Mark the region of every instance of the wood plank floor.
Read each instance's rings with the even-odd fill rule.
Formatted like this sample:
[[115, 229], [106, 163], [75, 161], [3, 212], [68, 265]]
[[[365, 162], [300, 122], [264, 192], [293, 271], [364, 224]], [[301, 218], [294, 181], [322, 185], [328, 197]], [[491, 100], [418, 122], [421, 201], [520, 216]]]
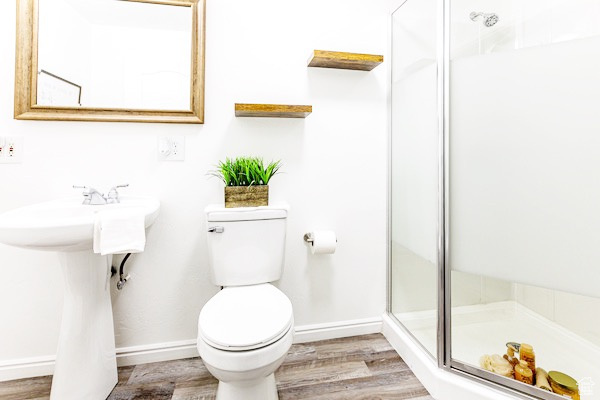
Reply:
[[[381, 334], [368, 335], [298, 344], [293, 345], [281, 367], [275, 373], [280, 400], [304, 399], [319, 400], [401, 399], [422, 400], [433, 400], [408, 367]], [[215, 398], [217, 382], [207, 370], [199, 358], [188, 359], [119, 367], [119, 381], [108, 400], [206, 400]], [[0, 382], [0, 400], [41, 400], [49, 399], [51, 376], [41, 377], [4, 382]]]

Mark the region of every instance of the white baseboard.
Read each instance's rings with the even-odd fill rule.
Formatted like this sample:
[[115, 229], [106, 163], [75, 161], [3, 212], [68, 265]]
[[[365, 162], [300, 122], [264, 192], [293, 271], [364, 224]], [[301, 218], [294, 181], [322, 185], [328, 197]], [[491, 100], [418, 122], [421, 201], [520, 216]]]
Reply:
[[0, 362], [0, 382], [10, 380], [32, 377], [49, 375], [53, 374], [54, 370], [55, 356], [42, 356], [40, 357], [36, 357], [8, 360]]
[[[122, 366], [198, 357], [195, 338], [193, 339], [173, 342], [157, 343], [149, 345], [116, 348], [118, 366]], [[294, 343], [301, 343], [382, 332], [382, 321], [380, 317], [372, 318], [311, 325], [296, 326]], [[39, 376], [52, 375], [54, 371], [55, 356], [37, 357], [0, 361], [0, 382], [5, 381]]]
[[[198, 353], [196, 347], [196, 339], [174, 342], [158, 343], [147, 345], [116, 348], [117, 366], [123, 366], [187, 358], [198, 357]], [[5, 381], [40, 376], [53, 375], [54, 371], [55, 355], [38, 357], [0, 361], [0, 382]]]
[[158, 343], [149, 345], [133, 346], [129, 347], [117, 348], [117, 366], [124, 366], [164, 361], [198, 357], [198, 353], [196, 345], [196, 339], [189, 340], [163, 343]]
[[382, 320], [380, 316], [373, 318], [343, 321], [332, 323], [328, 323], [309, 325], [296, 326], [295, 329], [294, 343], [302, 343], [323, 340], [378, 333], [382, 332]]

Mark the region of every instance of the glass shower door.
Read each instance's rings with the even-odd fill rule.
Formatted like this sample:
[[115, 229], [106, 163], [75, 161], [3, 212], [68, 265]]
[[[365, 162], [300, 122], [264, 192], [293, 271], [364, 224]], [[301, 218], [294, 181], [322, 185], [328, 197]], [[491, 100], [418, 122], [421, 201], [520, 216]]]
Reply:
[[437, 351], [438, 251], [439, 143], [438, 114], [438, 0], [408, 0], [392, 14], [392, 105], [391, 128], [391, 171], [390, 272], [391, 312], [434, 358]]
[[447, 268], [451, 268], [452, 294], [451, 339], [452, 367], [474, 374], [541, 398], [556, 398], [533, 385], [518, 383], [501, 358], [508, 350], [507, 343], [530, 344], [535, 352], [535, 368], [565, 373], [578, 381], [582, 399], [600, 399], [600, 254], [600, 26], [600, 0], [547, 1], [540, 0], [475, 2], [463, 0], [452, 0], [450, 20], [449, 211], [449, 256]]

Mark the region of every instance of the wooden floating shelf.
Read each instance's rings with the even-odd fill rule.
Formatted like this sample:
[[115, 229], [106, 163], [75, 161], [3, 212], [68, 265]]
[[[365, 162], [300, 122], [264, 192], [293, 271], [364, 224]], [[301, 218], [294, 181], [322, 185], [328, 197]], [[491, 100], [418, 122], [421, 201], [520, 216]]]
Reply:
[[333, 68], [370, 71], [383, 62], [383, 55], [378, 55], [364, 54], [343, 52], [339, 52], [319, 50], [315, 50], [308, 62], [308, 67], [312, 67]]
[[312, 111], [312, 106], [308, 105], [288, 105], [266, 104], [247, 104], [235, 103], [235, 117], [263, 117], [286, 118], [306, 118]]

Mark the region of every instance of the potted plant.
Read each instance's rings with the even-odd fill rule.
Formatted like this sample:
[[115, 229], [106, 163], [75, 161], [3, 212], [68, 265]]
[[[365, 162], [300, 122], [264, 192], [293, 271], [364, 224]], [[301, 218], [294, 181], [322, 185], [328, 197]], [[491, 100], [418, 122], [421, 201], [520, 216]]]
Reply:
[[211, 175], [218, 177], [225, 183], [225, 208], [265, 206], [268, 205], [268, 184], [271, 178], [278, 173], [282, 161], [277, 161], [271, 162], [265, 165], [262, 158], [258, 157], [238, 157], [234, 159], [227, 158], [223, 161], [219, 162], [216, 170], [211, 172]]

